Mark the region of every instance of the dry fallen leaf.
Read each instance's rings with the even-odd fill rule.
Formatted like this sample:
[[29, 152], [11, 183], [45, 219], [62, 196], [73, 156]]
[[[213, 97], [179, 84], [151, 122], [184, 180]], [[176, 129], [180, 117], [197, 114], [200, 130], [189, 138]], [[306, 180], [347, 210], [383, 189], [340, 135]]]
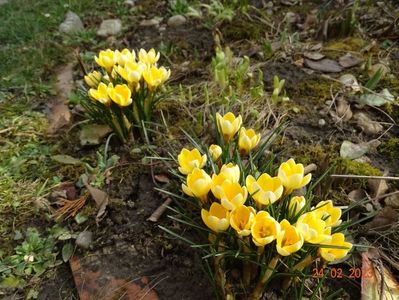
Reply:
[[99, 189], [94, 187], [89, 184], [86, 177], [83, 177], [83, 182], [96, 204], [97, 210], [96, 221], [97, 225], [105, 216], [106, 208], [109, 202], [109, 197], [107, 193]]
[[[368, 179], [368, 185], [370, 188], [372, 192], [372, 196], [375, 198], [377, 198], [381, 195], [385, 194], [389, 188], [387, 184], [386, 180], [380, 179]], [[387, 175], [387, 171], [384, 175], [385, 176]]]
[[154, 176], [155, 180], [161, 183], [169, 183], [170, 181], [170, 180], [166, 175], [162, 174], [159, 174]]
[[337, 116], [343, 120], [346, 121], [350, 120], [352, 118], [353, 114], [351, 109], [350, 106], [347, 101], [343, 99], [340, 99], [336, 102], [338, 102], [336, 112], [337, 110]]
[[347, 195], [350, 201], [358, 202], [362, 200], [367, 198], [367, 193], [362, 189], [355, 189], [357, 190], [353, 190]]
[[339, 63], [342, 67], [347, 68], [349, 68], [357, 65], [361, 63], [363, 60], [362, 58], [355, 56], [349, 53], [347, 53], [339, 58]]
[[375, 215], [373, 219], [368, 223], [364, 225], [364, 229], [366, 233], [370, 231], [383, 231], [391, 227], [394, 222], [395, 224], [398, 220], [398, 215], [397, 211], [392, 208], [393, 207], [386, 206]]
[[366, 113], [361, 112], [357, 112], [356, 114], [355, 112], [354, 118], [356, 121], [358, 126], [362, 129], [364, 133], [371, 135], [374, 135], [382, 132], [383, 130], [383, 126], [379, 123], [370, 119]]
[[337, 73], [342, 71], [343, 69], [336, 61], [329, 59], [325, 58], [317, 61], [306, 59], [305, 58], [304, 64], [305, 66], [317, 71], [329, 73]]

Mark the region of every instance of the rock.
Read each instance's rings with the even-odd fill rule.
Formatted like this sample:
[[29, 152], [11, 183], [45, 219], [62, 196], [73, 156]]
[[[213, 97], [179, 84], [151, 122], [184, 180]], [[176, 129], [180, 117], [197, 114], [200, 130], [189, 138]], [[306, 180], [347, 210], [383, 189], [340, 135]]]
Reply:
[[167, 22], [168, 26], [173, 27], [179, 27], [183, 25], [187, 22], [187, 20], [184, 16], [180, 15], [175, 15], [171, 17], [170, 17]]
[[362, 112], [359, 112], [355, 113], [354, 118], [356, 121], [358, 126], [367, 134], [371, 135], [375, 135], [383, 131], [383, 126], [379, 123], [372, 120], [368, 117], [368, 115]]
[[309, 59], [314, 60], [316, 61], [324, 58], [325, 56], [325, 55], [319, 52], [304, 52], [304, 57]]
[[3, 5], [8, 3], [8, 0], [0, 0], [0, 5]]
[[347, 121], [351, 119], [353, 114], [349, 105], [346, 100], [342, 99], [341, 99], [336, 102], [338, 102], [337, 107], [337, 116], [342, 119], [342, 120]]
[[323, 119], [319, 119], [318, 124], [320, 126], [325, 126], [326, 125], [326, 121]]
[[330, 73], [336, 73], [341, 72], [343, 68], [336, 61], [326, 58], [316, 61], [308, 59], [304, 59], [304, 65], [309, 68], [318, 71]]
[[399, 208], [399, 194], [392, 194], [392, 195], [387, 197], [386, 199], [385, 197], [385, 204], [394, 208]]
[[343, 158], [352, 160], [360, 157], [367, 153], [369, 149], [369, 146], [365, 143], [359, 144], [355, 144], [349, 141], [344, 141], [341, 146], [340, 151], [340, 156]]
[[159, 26], [159, 25], [162, 20], [162, 18], [152, 18], [154, 19], [145, 20], [141, 21], [139, 25], [143, 27]]
[[362, 58], [355, 56], [349, 53], [347, 53], [339, 58], [339, 63], [342, 67], [347, 68], [349, 68], [357, 65], [361, 63], [363, 60]]
[[84, 28], [83, 24], [79, 16], [75, 13], [71, 11], [68, 11], [66, 15], [65, 20], [61, 23], [59, 27], [59, 31], [64, 33], [69, 34], [75, 33], [83, 30]]
[[88, 249], [93, 239], [93, 235], [91, 231], [82, 231], [78, 236], [76, 240], [76, 245], [84, 249]]
[[355, 76], [351, 74], [345, 74], [341, 76], [340, 76], [338, 80], [340, 81], [343, 86], [352, 90], [356, 92], [360, 91], [361, 89]]
[[117, 19], [107, 19], [109, 20], [104, 20], [101, 24], [99, 30], [97, 31], [97, 35], [103, 37], [118, 35], [122, 30], [122, 25], [121, 20]]
[[91, 145], [97, 145], [101, 143], [104, 137], [108, 135], [112, 130], [108, 125], [102, 124], [87, 124], [82, 127], [82, 128], [79, 135], [80, 143], [82, 146]]
[[128, 6], [133, 7], [135, 4], [133, 0], [127, 0], [123, 2], [125, 3], [124, 4]]

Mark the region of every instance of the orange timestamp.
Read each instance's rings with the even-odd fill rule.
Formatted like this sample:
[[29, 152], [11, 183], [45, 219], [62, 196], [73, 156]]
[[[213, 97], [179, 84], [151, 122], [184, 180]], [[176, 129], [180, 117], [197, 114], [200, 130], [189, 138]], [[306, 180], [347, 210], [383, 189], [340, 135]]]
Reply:
[[327, 276], [330, 278], [334, 279], [338, 279], [346, 277], [350, 279], [371, 278], [372, 276], [372, 270], [369, 268], [352, 267], [347, 271], [341, 268], [336, 268], [332, 267], [334, 268], [326, 268], [328, 269], [320, 268], [313, 268], [312, 271], [312, 277], [317, 278], [321, 278], [325, 276]]

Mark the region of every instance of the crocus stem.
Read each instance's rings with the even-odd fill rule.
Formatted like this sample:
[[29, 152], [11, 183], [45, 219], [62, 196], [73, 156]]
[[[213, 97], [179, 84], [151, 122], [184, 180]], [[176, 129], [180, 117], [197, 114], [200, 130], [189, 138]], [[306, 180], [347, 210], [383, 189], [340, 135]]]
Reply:
[[265, 285], [270, 278], [274, 272], [277, 265], [279, 258], [278, 254], [275, 257], [271, 259], [268, 266], [263, 275], [258, 282], [252, 294], [250, 299], [252, 300], [256, 300], [260, 299], [263, 293], [265, 286]]
[[[215, 278], [217, 284], [220, 288], [223, 294], [224, 298], [226, 298], [226, 294], [225, 283], [226, 283], [225, 278], [225, 273], [223, 267], [223, 255], [217, 255], [219, 256], [214, 256]], [[224, 249], [224, 245], [219, 236], [211, 234], [209, 236], [209, 240], [214, 243], [218, 252], [222, 251]]]
[[[300, 272], [308, 266], [313, 262], [313, 259], [311, 255], [309, 255], [295, 265], [292, 269], [292, 271], [298, 271]], [[284, 289], [287, 289], [291, 284], [293, 279], [292, 277], [289, 277], [285, 279], [282, 285], [283, 290]]]
[[[252, 268], [252, 264], [248, 261], [244, 261], [243, 266], [243, 283], [245, 287], [249, 287], [251, 279]], [[249, 238], [243, 238], [245, 237], [242, 238], [243, 244], [243, 252], [246, 254], [250, 254], [251, 252], [250, 248], [248, 246], [250, 242]]]

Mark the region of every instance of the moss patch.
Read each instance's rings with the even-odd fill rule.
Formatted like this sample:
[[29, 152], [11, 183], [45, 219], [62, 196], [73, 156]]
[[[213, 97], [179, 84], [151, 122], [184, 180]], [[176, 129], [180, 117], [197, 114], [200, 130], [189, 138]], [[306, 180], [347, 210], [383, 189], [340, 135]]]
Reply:
[[399, 138], [391, 138], [386, 142], [380, 145], [378, 149], [379, 153], [392, 159], [399, 159]]
[[351, 160], [347, 159], [339, 158], [335, 160], [335, 161], [337, 165], [337, 168], [340, 172], [348, 174], [360, 175], [369, 176], [382, 176], [382, 172], [378, 169], [374, 167], [367, 163], [364, 163]]

